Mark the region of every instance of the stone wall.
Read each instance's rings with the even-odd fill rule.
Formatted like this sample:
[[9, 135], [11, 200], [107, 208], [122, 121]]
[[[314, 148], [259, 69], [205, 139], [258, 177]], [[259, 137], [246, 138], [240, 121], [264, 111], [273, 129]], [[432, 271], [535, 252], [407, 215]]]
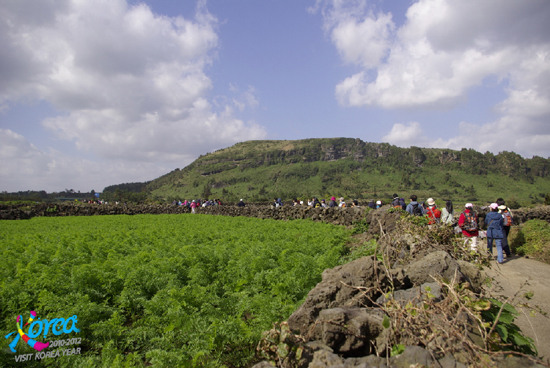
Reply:
[[550, 206], [542, 206], [534, 208], [521, 208], [516, 210], [512, 210], [514, 224], [517, 225], [525, 222], [532, 219], [539, 219], [544, 220], [550, 223]]
[[[149, 214], [174, 214], [191, 213], [190, 209], [182, 206], [154, 204], [126, 205], [121, 204], [117, 205], [112, 204], [106, 205], [74, 203], [50, 204], [40, 203], [30, 206], [14, 206], [0, 205], [0, 219], [27, 219], [38, 216], [46, 216], [50, 217], [65, 216], [126, 215]], [[261, 204], [252, 204], [245, 207], [239, 207], [232, 205], [225, 205], [202, 208], [198, 208], [196, 212], [202, 214], [233, 216], [241, 216], [280, 220], [301, 219], [309, 219], [337, 225], [349, 226], [358, 221], [365, 219], [370, 209], [365, 207], [345, 208], [316, 208], [284, 206], [279, 208], [273, 208], [269, 205]], [[541, 206], [534, 208], [523, 208], [512, 211], [515, 226], [532, 219], [541, 219], [550, 223], [550, 206]], [[482, 219], [486, 216], [487, 210], [476, 207], [476, 211]], [[370, 211], [374, 214], [380, 211]], [[372, 222], [369, 217], [366, 222]]]
[[[339, 225], [348, 226], [365, 218], [367, 212], [365, 208], [315, 208], [286, 206], [274, 208], [268, 205], [251, 205], [244, 207], [239, 207], [231, 205], [223, 205], [195, 209], [196, 213], [213, 215], [254, 217], [264, 219], [286, 220], [301, 219], [306, 219]], [[38, 204], [31, 206], [14, 207], [10, 206], [0, 206], [0, 219], [26, 219], [38, 216], [56, 217], [65, 216], [125, 215], [150, 214], [176, 214], [191, 213], [190, 209], [182, 206], [168, 205], [106, 205], [73, 203], [67, 204]]]

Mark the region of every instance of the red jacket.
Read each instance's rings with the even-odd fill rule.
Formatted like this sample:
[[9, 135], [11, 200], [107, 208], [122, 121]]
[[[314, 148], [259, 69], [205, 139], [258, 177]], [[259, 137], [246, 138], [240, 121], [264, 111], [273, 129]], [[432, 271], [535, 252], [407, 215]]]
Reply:
[[[464, 230], [463, 228], [462, 232], [464, 236], [469, 237], [477, 237], [479, 234], [478, 230], [470, 231]], [[459, 217], [458, 226], [462, 228], [465, 222], [465, 217], [464, 213], [470, 213], [469, 209], [464, 210]], [[476, 221], [479, 225], [479, 222], [478, 215], [476, 215], [474, 210], [475, 218]]]
[[439, 221], [441, 217], [441, 211], [434, 206], [429, 206], [425, 211], [426, 215], [430, 218], [430, 220], [428, 224], [434, 224], [439, 223]]

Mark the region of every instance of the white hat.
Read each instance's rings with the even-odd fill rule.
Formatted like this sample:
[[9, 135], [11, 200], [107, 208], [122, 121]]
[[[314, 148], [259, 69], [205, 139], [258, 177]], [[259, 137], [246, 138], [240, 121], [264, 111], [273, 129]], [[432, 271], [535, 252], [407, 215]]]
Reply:
[[466, 208], [471, 207], [473, 208], [473, 204], [471, 203], [467, 203], [465, 206]]
[[433, 198], [429, 198], [427, 201], [427, 204], [431, 206], [435, 204], [435, 200]]
[[492, 209], [497, 209], [499, 207], [497, 203], [492, 203], [489, 207]]
[[376, 203], [377, 205], [381, 205], [382, 203], [379, 199]]

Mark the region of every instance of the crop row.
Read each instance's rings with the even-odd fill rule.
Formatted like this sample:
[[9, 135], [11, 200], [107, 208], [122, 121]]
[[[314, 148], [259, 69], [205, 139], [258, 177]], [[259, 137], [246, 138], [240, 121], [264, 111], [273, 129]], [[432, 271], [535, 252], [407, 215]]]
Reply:
[[[240, 217], [185, 215], [99, 216], [95, 217], [34, 218], [30, 220], [3, 222], [0, 228], [0, 249], [2, 256], [0, 267], [0, 332], [5, 336], [15, 330], [17, 316], [22, 315], [25, 320], [32, 309], [41, 319], [66, 318], [77, 314], [80, 332], [61, 337], [65, 339], [82, 337], [82, 354], [29, 362], [49, 366], [136, 366], [148, 362], [158, 366], [243, 366], [251, 360], [261, 331], [271, 328], [271, 323], [285, 319], [297, 308], [309, 291], [320, 279], [322, 271], [337, 264], [349, 235], [345, 229], [331, 225], [300, 220], [287, 222]], [[0, 365], [14, 365], [14, 354], [9, 351], [10, 338], [2, 340]], [[33, 349], [20, 341], [17, 345], [17, 354], [33, 353]], [[45, 342], [51, 337], [38, 336], [37, 340]]]

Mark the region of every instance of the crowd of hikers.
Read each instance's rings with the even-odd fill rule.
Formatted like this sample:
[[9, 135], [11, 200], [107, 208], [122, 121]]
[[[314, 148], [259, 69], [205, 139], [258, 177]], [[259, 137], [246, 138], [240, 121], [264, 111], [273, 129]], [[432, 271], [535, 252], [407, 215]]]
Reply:
[[474, 251], [478, 251], [478, 238], [483, 237], [487, 237], [487, 250], [489, 254], [493, 254], [493, 243], [497, 250], [497, 262], [501, 265], [504, 261], [504, 253], [508, 259], [512, 255], [508, 241], [508, 237], [513, 220], [511, 211], [505, 204], [504, 199], [498, 198], [495, 202], [490, 204], [489, 211], [485, 217], [484, 222], [487, 227], [487, 231], [481, 231], [480, 227], [478, 214], [474, 211], [474, 207], [472, 203], [466, 203], [464, 207], [456, 219], [452, 201], [448, 200], [445, 203], [445, 207], [438, 209], [433, 198], [428, 198], [425, 202], [419, 203], [416, 195], [411, 195], [409, 204], [405, 206], [403, 199], [394, 194], [392, 203], [392, 207], [405, 209], [410, 215], [419, 216], [426, 216], [429, 220], [428, 225], [438, 224], [454, 226], [457, 232], [462, 234], [464, 238], [464, 245]]
[[[428, 218], [428, 225], [444, 225], [454, 227], [457, 233], [462, 233], [464, 240], [464, 245], [473, 251], [478, 251], [478, 238], [487, 237], [487, 251], [492, 254], [494, 244], [497, 250], [497, 262], [500, 264], [504, 262], [504, 253], [507, 258], [512, 256], [508, 242], [508, 236], [512, 222], [512, 215], [504, 200], [499, 198], [489, 206], [490, 212], [485, 216], [486, 231], [480, 231], [478, 214], [474, 210], [472, 203], [466, 203], [463, 210], [456, 217], [453, 203], [449, 200], [445, 201], [445, 206], [439, 209], [432, 197], [423, 202], [419, 202], [416, 195], [411, 195], [408, 204], [395, 193], [391, 201], [391, 207], [404, 210], [412, 216], [423, 216]], [[360, 207], [358, 200], [352, 200], [347, 203], [343, 197], [337, 198], [333, 196], [327, 201], [313, 197], [303, 200], [293, 199], [290, 206], [305, 206], [315, 208], [333, 208]], [[198, 199], [194, 200], [172, 201], [172, 205], [187, 206], [194, 214], [196, 208], [223, 205], [219, 199], [209, 199], [205, 200]], [[384, 206], [381, 200], [370, 200], [366, 205], [373, 210]], [[276, 209], [285, 205], [281, 198], [274, 198], [271, 207]], [[242, 198], [236, 205], [241, 208], [246, 206]]]

